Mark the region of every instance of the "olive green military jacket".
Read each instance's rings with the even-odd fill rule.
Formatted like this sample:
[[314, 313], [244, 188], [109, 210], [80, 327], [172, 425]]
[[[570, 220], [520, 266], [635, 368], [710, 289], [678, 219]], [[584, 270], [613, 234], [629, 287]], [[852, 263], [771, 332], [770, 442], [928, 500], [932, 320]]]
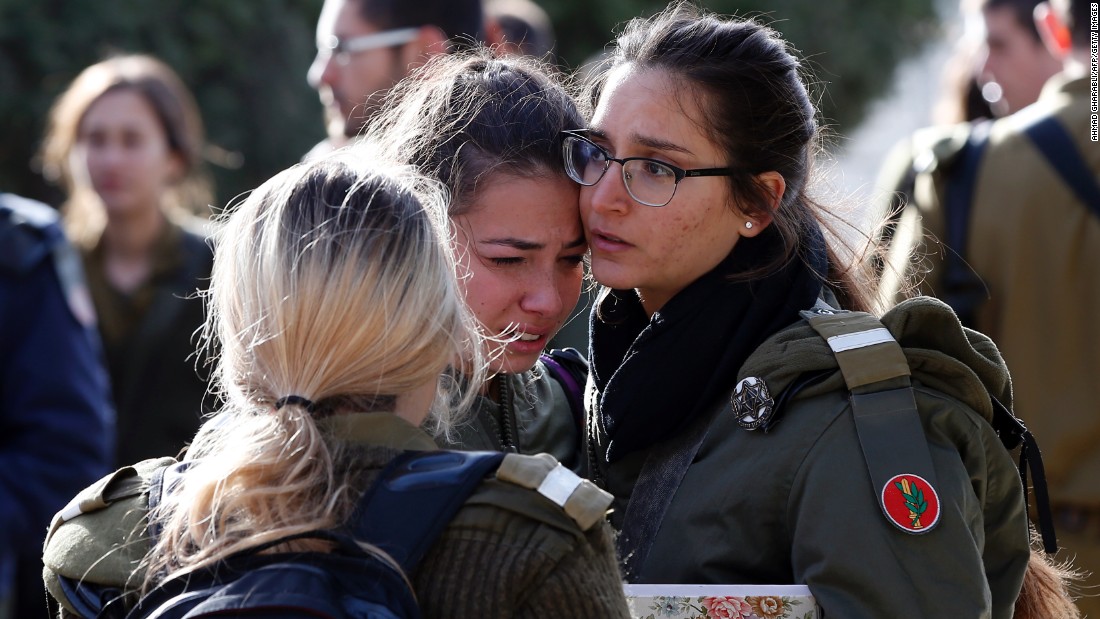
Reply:
[[209, 230], [205, 221], [194, 219], [169, 219], [153, 250], [153, 268], [149, 281], [130, 293], [116, 291], [105, 275], [105, 251], [102, 238], [81, 248], [90, 290], [97, 312], [116, 411], [115, 450], [112, 467], [162, 455], [180, 453], [201, 425], [204, 415], [216, 407], [216, 397], [207, 393], [209, 376], [208, 351], [201, 349], [197, 352], [194, 334], [204, 323], [204, 306], [196, 291], [208, 287], [213, 261], [213, 250], [208, 241]]
[[[941, 512], [937, 526], [922, 534], [905, 533], [886, 518], [862, 452], [847, 389], [829, 345], [803, 320], [769, 338], [746, 362], [736, 378], [759, 377], [778, 403], [775, 421], [768, 431], [743, 429], [731, 409], [730, 396], [715, 403], [709, 430], [670, 505], [637, 580], [646, 583], [715, 584], [806, 584], [827, 616], [851, 618], [1011, 617], [1030, 552], [1020, 477], [1012, 460], [990, 426], [993, 410], [988, 389], [1007, 402], [1010, 397], [1009, 379], [994, 345], [980, 334], [963, 330], [951, 310], [935, 299], [918, 298], [901, 305], [882, 319], [905, 350], [911, 369], [923, 435], [906, 436], [905, 440], [928, 442]], [[632, 496], [648, 490], [634, 486], [644, 461], [659, 445], [610, 464], [597, 457], [598, 481], [614, 495], [612, 522], [618, 526]], [[788, 394], [798, 380], [817, 373], [821, 379]]]
[[585, 471], [580, 428], [570, 408], [569, 401], [561, 384], [550, 375], [543, 362], [538, 361], [533, 371], [506, 376], [512, 388], [514, 417], [507, 419], [501, 405], [485, 397], [477, 398], [471, 417], [454, 429], [450, 439], [436, 439], [443, 447], [448, 449], [506, 451], [502, 438], [502, 424], [514, 424], [514, 445], [517, 452], [523, 454], [549, 453], [569, 469], [583, 475]]
[[[493, 479], [486, 480], [464, 505], [410, 577], [424, 618], [547, 617], [626, 618], [627, 608], [605, 512], [611, 498], [595, 487], [573, 476], [575, 488], [567, 499], [551, 499], [537, 491], [543, 479], [561, 466], [547, 455], [532, 457], [509, 454]], [[65, 610], [72, 610], [58, 582], [58, 576], [119, 588], [132, 594], [141, 588], [145, 575], [140, 562], [149, 549], [145, 518], [148, 504], [145, 492], [155, 468], [175, 461], [166, 457], [126, 467], [84, 491], [56, 517], [44, 547], [44, 579], [49, 592]], [[431, 450], [438, 448], [427, 434], [389, 413], [336, 416], [321, 423], [353, 447], [345, 452], [356, 485], [368, 486], [385, 466], [404, 449]], [[128, 497], [108, 503], [104, 499], [127, 491]], [[554, 477], [559, 480], [572, 476], [559, 470]]]

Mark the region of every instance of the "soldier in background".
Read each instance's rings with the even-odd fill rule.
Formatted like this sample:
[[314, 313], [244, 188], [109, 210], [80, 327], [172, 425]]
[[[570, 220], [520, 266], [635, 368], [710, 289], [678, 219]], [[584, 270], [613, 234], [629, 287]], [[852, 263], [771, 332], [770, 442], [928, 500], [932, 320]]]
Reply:
[[390, 88], [429, 57], [483, 39], [483, 16], [481, 0], [424, 0], [416, 2], [388, 0], [325, 0], [317, 25], [317, 55], [307, 74], [307, 80], [318, 92], [325, 109], [327, 137], [302, 158], [307, 161], [344, 146], [363, 129]]
[[488, 0], [485, 5], [486, 20], [486, 40], [499, 53], [527, 55], [553, 62], [553, 55], [556, 44], [555, 35], [551, 21], [545, 10], [532, 0]]
[[217, 406], [213, 397], [207, 397], [206, 351], [197, 353], [193, 334], [203, 323], [203, 306], [196, 292], [207, 284], [214, 255], [208, 239], [212, 187], [205, 172], [203, 153], [205, 140], [199, 109], [186, 85], [166, 63], [148, 55], [121, 55], [98, 62], [80, 72], [53, 104], [42, 148], [43, 174], [64, 188], [67, 195], [61, 210], [66, 234], [80, 252], [96, 313], [117, 414], [116, 462], [128, 462], [166, 453], [178, 453], [197, 431], [203, 414]]

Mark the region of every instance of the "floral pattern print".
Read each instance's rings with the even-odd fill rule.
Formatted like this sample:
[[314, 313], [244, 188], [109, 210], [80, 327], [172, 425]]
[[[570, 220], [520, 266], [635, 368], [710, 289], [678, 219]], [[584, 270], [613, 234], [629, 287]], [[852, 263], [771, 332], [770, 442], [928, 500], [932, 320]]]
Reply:
[[744, 598], [728, 596], [721, 597], [706, 597], [702, 599], [702, 605], [706, 610], [708, 619], [752, 619], [752, 608]]
[[661, 618], [682, 619], [819, 619], [818, 611], [812, 597], [770, 596], [656, 596], [652, 597], [628, 597], [632, 612], [631, 616], [637, 619], [657, 619]]

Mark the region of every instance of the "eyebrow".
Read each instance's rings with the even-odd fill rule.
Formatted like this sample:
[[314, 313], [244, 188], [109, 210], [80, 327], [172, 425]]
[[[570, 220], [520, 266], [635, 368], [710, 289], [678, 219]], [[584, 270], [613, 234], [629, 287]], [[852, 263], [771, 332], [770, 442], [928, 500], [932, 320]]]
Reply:
[[[633, 142], [652, 149], [657, 150], [676, 152], [694, 156], [694, 153], [685, 147], [669, 141], [635, 133], [630, 136]], [[588, 133], [606, 141], [608, 138], [606, 133], [596, 128], [589, 128]]]
[[[502, 237], [481, 240], [478, 244], [485, 245], [496, 245], [509, 247], [523, 251], [529, 251], [543, 249], [546, 244], [532, 242], [522, 239], [511, 237]], [[582, 232], [578, 238], [565, 245], [565, 249], [580, 247], [586, 244], [586, 239]]]

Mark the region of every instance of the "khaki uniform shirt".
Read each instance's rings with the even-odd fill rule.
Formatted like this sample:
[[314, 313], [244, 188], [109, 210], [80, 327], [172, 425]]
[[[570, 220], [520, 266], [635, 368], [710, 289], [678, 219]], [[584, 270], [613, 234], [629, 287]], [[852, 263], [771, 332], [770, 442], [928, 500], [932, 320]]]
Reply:
[[[1014, 410], [1035, 436], [1042, 450], [1052, 502], [1100, 510], [1100, 409], [1100, 218], [1081, 203], [1020, 127], [1038, 116], [1054, 115], [1073, 140], [1087, 167], [1100, 176], [1100, 146], [1090, 140], [1089, 79], [1062, 74], [1050, 79], [1037, 103], [994, 123], [978, 169], [970, 215], [965, 260], [985, 284], [989, 297], [976, 309], [976, 328], [991, 337], [1001, 350], [1012, 374]], [[918, 290], [924, 294], [941, 294], [946, 235], [943, 188], [970, 130], [967, 124], [923, 129], [894, 150], [884, 166], [879, 185], [905, 190], [907, 176], [912, 182], [912, 207], [902, 213], [889, 250], [886, 296], [893, 298], [900, 286], [895, 273], [916, 267]], [[908, 176], [913, 168], [921, 171], [914, 177]]]
[[1100, 146], [1089, 139], [1089, 80], [1058, 75], [1047, 84], [1038, 103], [995, 124], [977, 178], [968, 242], [968, 261], [988, 286], [990, 299], [978, 309], [976, 327], [998, 343], [1013, 377], [1014, 409], [1032, 431], [1042, 448], [1052, 500], [1087, 504], [1100, 508], [1100, 349], [1100, 217], [1078, 201], [1048, 161], [1016, 127], [1034, 115], [1053, 114], [1072, 137], [1088, 168], [1100, 178]]

